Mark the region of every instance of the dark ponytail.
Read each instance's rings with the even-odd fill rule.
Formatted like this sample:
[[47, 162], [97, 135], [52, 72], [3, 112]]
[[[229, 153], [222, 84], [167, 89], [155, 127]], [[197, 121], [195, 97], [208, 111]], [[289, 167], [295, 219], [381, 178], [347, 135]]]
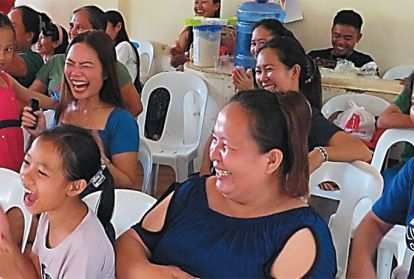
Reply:
[[230, 102], [237, 102], [247, 111], [250, 117], [250, 131], [258, 146], [261, 152], [265, 153], [273, 149], [278, 149], [282, 151], [284, 158], [280, 173], [282, 188], [287, 194], [293, 197], [305, 196], [309, 192], [308, 187], [309, 173], [307, 153], [308, 155], [308, 136], [310, 127], [311, 109], [309, 104], [303, 95], [297, 92], [290, 92], [282, 94], [278, 93], [274, 93], [264, 90], [253, 90], [249, 91], [242, 91], [231, 98]]
[[287, 147], [287, 161], [285, 164], [285, 177], [284, 190], [292, 196], [304, 196], [308, 194], [309, 169], [308, 162], [308, 138], [311, 125], [311, 107], [310, 105], [303, 95], [297, 92], [289, 92], [285, 94], [278, 94], [281, 109], [285, 118], [287, 126], [288, 142]]
[[96, 212], [98, 218], [104, 227], [107, 234], [113, 243], [115, 239], [115, 232], [113, 227], [110, 221], [112, 217], [113, 213], [114, 204], [115, 198], [113, 177], [112, 176], [107, 168], [103, 169], [103, 174], [105, 177], [105, 181], [100, 185], [99, 190], [102, 190]]
[[114, 186], [113, 177], [107, 169], [102, 167], [100, 150], [94, 138], [88, 130], [76, 126], [68, 125], [62, 125], [49, 130], [44, 131], [40, 136], [41, 140], [51, 141], [55, 145], [63, 160], [63, 164], [67, 180], [74, 181], [84, 179], [88, 184], [84, 191], [80, 194], [80, 199], [90, 193], [101, 190], [100, 199], [97, 210], [97, 216], [111, 241], [115, 241], [115, 233], [110, 221], [112, 217], [114, 205]]

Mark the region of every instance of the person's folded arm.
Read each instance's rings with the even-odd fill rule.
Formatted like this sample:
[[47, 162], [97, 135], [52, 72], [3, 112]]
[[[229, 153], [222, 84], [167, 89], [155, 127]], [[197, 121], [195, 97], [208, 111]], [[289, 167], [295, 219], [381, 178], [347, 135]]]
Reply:
[[105, 160], [107, 167], [114, 179], [115, 185], [120, 188], [131, 188], [138, 190], [139, 186], [138, 183], [139, 179], [138, 158], [138, 152], [126, 152], [113, 155], [111, 162], [109, 159]]
[[409, 114], [405, 114], [400, 110], [398, 106], [392, 104], [380, 115], [377, 121], [377, 127], [380, 128], [414, 128], [414, 122], [410, 119], [410, 115]]
[[384, 222], [371, 211], [364, 217], [364, 218], [356, 230], [354, 234], [349, 265], [348, 264], [347, 278], [361, 278], [372, 279], [376, 278], [375, 270], [372, 259], [382, 238], [392, 227], [392, 225]]
[[190, 59], [188, 57], [185, 53], [188, 48], [190, 44], [189, 39], [190, 41], [190, 34], [191, 30], [187, 27], [185, 27], [180, 33], [177, 40], [174, 45], [170, 50], [170, 55], [171, 59], [170, 63], [172, 67], [177, 67], [183, 64]]
[[136, 117], [141, 113], [143, 109], [140, 97], [140, 92], [138, 92], [132, 82], [127, 83], [121, 87], [121, 96], [126, 109], [135, 117]]
[[29, 90], [30, 90], [41, 93], [46, 93], [47, 91], [47, 87], [41, 80], [36, 78], [32, 83], [29, 88]]
[[9, 76], [11, 81], [12, 81], [12, 85], [16, 95], [17, 99], [24, 104], [29, 104], [30, 99], [34, 98], [38, 100], [41, 108], [48, 109], [56, 109], [58, 103], [48, 96], [34, 91], [27, 88], [22, 85], [16, 80], [13, 77]]
[[351, 162], [357, 160], [368, 162], [372, 159], [372, 152], [361, 140], [350, 135], [342, 131], [338, 131], [331, 137], [329, 141], [327, 146], [325, 146], [328, 156], [329, 161]]

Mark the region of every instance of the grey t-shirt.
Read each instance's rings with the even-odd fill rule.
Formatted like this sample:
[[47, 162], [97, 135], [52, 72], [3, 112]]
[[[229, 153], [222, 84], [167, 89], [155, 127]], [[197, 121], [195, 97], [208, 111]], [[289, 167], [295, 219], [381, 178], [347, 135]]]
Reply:
[[113, 247], [106, 235], [104, 230], [95, 214], [89, 210], [85, 217], [75, 230], [62, 241], [57, 247], [49, 248], [46, 246], [49, 225], [48, 214], [41, 214], [33, 247], [32, 252], [39, 257], [41, 277], [47, 279], [70, 279], [74, 278], [79, 279], [115, 279], [115, 259]]

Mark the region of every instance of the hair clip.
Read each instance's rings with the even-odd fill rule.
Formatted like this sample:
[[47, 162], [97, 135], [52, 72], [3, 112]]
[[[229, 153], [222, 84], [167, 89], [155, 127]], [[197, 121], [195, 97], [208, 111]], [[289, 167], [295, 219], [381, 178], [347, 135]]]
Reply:
[[96, 188], [97, 188], [104, 182], [106, 178], [104, 174], [103, 173], [103, 169], [104, 171], [105, 167], [101, 167], [101, 169], [97, 171], [97, 173], [90, 179], [89, 184], [91, 184]]

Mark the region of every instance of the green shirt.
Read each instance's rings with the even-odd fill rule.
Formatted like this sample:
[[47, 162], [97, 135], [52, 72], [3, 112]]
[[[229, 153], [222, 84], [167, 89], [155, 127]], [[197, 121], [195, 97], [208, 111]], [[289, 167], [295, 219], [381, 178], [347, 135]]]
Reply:
[[[47, 92], [49, 96], [56, 97], [60, 97], [60, 86], [62, 82], [63, 72], [65, 61], [65, 54], [58, 54], [51, 57], [48, 61], [40, 70], [37, 74], [36, 79], [40, 80], [43, 84], [47, 86]], [[123, 64], [117, 61], [116, 66], [117, 74], [119, 82], [121, 88], [127, 83], [131, 82], [131, 79], [127, 69]]]
[[[400, 109], [403, 114], [405, 114], [409, 115], [410, 111], [411, 101], [411, 94], [409, 86], [406, 86], [402, 92], [398, 95], [394, 101], [394, 104]], [[406, 143], [404, 147], [404, 149], [401, 156], [403, 161], [405, 162], [406, 161], [414, 156], [414, 149], [412, 145]]]
[[27, 69], [27, 73], [26, 76], [22, 77], [16, 77], [17, 81], [26, 87], [29, 87], [35, 79], [36, 75], [41, 68], [43, 64], [43, 61], [41, 56], [37, 53], [36, 53], [29, 49], [18, 54], [24, 61], [26, 65]]

